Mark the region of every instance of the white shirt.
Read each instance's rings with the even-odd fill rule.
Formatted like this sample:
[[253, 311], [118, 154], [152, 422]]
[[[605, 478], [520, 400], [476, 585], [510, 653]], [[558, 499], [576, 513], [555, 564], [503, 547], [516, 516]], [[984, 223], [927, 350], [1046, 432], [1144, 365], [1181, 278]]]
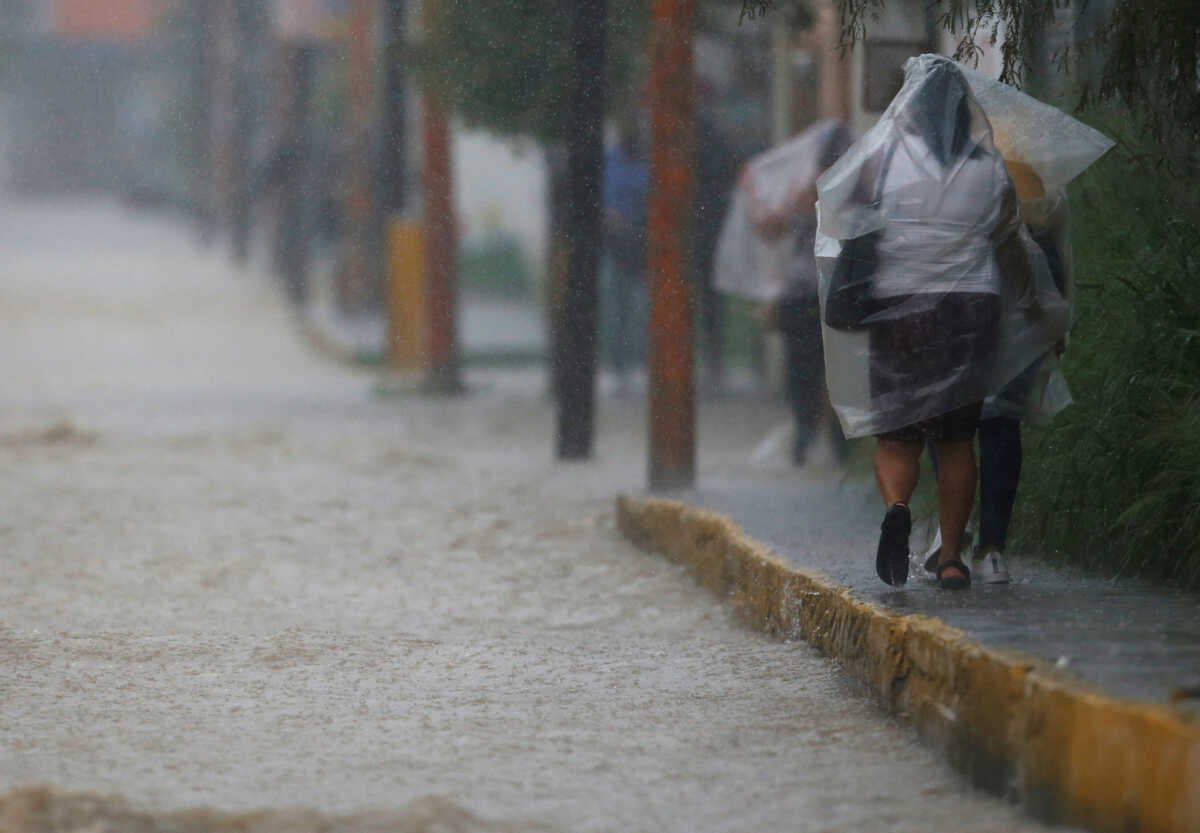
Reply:
[[972, 292], [999, 294], [1000, 278], [995, 259], [993, 234], [1000, 222], [1012, 219], [1000, 216], [1005, 209], [1005, 192], [1012, 187], [1000, 155], [987, 153], [955, 160], [947, 167], [942, 165], [918, 136], [903, 134], [884, 175], [880, 209], [886, 223], [876, 244], [879, 262], [874, 275], [874, 296], [885, 297], [923, 293]]

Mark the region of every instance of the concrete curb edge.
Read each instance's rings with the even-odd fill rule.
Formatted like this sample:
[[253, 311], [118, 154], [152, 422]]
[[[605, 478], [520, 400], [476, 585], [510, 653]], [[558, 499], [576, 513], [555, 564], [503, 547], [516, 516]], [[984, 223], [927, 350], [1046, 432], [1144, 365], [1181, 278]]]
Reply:
[[1200, 830], [1200, 725], [1168, 707], [1116, 699], [1029, 655], [985, 647], [936, 619], [920, 615], [899, 615], [858, 599], [819, 573], [793, 568], [723, 515], [670, 500], [622, 495], [616, 499], [617, 522], [622, 533], [641, 548], [661, 553], [692, 568], [700, 582], [729, 600], [749, 624], [775, 635], [802, 638], [840, 663], [907, 720], [980, 788], [1021, 802], [1038, 818], [1104, 831], [1170, 833]]

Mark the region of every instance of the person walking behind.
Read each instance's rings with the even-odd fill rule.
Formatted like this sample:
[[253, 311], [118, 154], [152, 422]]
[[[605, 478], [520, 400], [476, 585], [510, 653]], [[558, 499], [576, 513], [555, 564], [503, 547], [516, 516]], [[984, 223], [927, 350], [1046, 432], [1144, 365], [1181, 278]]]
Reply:
[[889, 585], [904, 585], [909, 571], [910, 500], [919, 479], [919, 458], [927, 441], [937, 447], [939, 524], [943, 544], [935, 574], [944, 589], [968, 588], [971, 573], [959, 556], [964, 529], [973, 504], [977, 470], [973, 443], [983, 402], [1062, 337], [1066, 326], [1065, 306], [1041, 291], [1049, 278], [1044, 258], [1022, 232], [1013, 184], [992, 141], [990, 125], [954, 62], [940, 56], [925, 55], [906, 61], [904, 85], [877, 124], [818, 181], [819, 225], [815, 251], [820, 268], [823, 329], [831, 400], [848, 436], [876, 436], [875, 474], [886, 509], [876, 552], [876, 573]]

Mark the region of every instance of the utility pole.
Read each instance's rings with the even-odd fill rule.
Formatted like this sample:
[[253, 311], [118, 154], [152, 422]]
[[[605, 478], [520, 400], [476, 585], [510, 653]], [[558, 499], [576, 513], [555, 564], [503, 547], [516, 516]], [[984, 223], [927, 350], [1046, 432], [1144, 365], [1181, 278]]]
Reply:
[[814, 30], [818, 49], [818, 112], [821, 118], [833, 118], [849, 122], [851, 117], [850, 97], [851, 81], [850, 60], [840, 52], [840, 23], [837, 9], [832, 0], [823, 0], [817, 6]]
[[308, 297], [309, 240], [311, 208], [305, 204], [313, 198], [306, 187], [312, 163], [309, 130], [309, 117], [314, 69], [315, 47], [299, 38], [281, 43], [281, 109], [278, 143], [272, 165], [277, 167], [278, 201], [280, 215], [276, 230], [275, 260], [289, 299], [296, 304], [303, 304]]
[[233, 49], [232, 67], [232, 119], [229, 154], [231, 169], [229, 216], [232, 254], [236, 263], [243, 266], [249, 258], [252, 217], [252, 197], [250, 185], [250, 141], [251, 119], [250, 87], [251, 71], [249, 65], [253, 59], [256, 45], [252, 41], [251, 9], [246, 0], [230, 0], [231, 7], [229, 11]]
[[207, 96], [208, 128], [208, 211], [215, 228], [229, 232], [232, 256], [241, 265], [248, 258], [250, 217], [248, 180], [249, 126], [248, 82], [245, 64], [249, 47], [249, 27], [247, 11], [243, 0], [210, 0], [206, 4], [206, 59], [209, 83]]
[[653, 0], [650, 42], [651, 183], [649, 206], [649, 256], [651, 307], [649, 342], [649, 484], [652, 489], [686, 488], [695, 482], [695, 414], [692, 303], [690, 286], [686, 279], [688, 229], [691, 219], [694, 160], [693, 135], [693, 36], [697, 0]]
[[347, 50], [348, 145], [346, 160], [347, 190], [343, 208], [345, 217], [344, 246], [339, 270], [336, 295], [341, 309], [348, 311], [360, 311], [368, 305], [376, 263], [373, 254], [373, 150], [371, 141], [372, 101], [371, 91], [375, 0], [349, 0]]
[[407, 0], [383, 0], [384, 62], [383, 73], [382, 132], [385, 150], [380, 161], [380, 179], [379, 197], [382, 210], [392, 217], [403, 214], [407, 206], [407, 132], [406, 77], [402, 61], [397, 58], [397, 52], [403, 47], [406, 37]]
[[206, 203], [213, 233], [218, 235], [226, 230], [229, 220], [235, 176], [232, 150], [233, 146], [232, 136], [235, 128], [235, 101], [237, 48], [234, 21], [235, 11], [234, 0], [209, 0], [205, 5], [205, 61], [208, 81], [206, 99], [208, 117], [207, 130], [207, 186]]
[[407, 77], [398, 53], [407, 40], [408, 0], [383, 0], [384, 57], [382, 103], [382, 153], [379, 171], [379, 200], [385, 226], [387, 318], [388, 326], [388, 364], [395, 371], [427, 369], [429, 332], [426, 289], [424, 228], [410, 210], [408, 161], [409, 147]]
[[[438, 96], [427, 88], [424, 95], [422, 121], [426, 283], [427, 310], [429, 331], [427, 388], [436, 393], [456, 393], [462, 390], [456, 331], [457, 303], [457, 257], [458, 233], [453, 194], [453, 173], [448, 120]], [[437, 26], [437, 7], [441, 0], [424, 0], [424, 23], [429, 30]]]
[[569, 265], [565, 300], [558, 337], [561, 341], [557, 348], [558, 456], [563, 459], [586, 459], [592, 455], [595, 399], [597, 282], [602, 246], [601, 210], [603, 166], [603, 120], [606, 103], [606, 50], [607, 0], [576, 0], [571, 4], [574, 77], [567, 131]]

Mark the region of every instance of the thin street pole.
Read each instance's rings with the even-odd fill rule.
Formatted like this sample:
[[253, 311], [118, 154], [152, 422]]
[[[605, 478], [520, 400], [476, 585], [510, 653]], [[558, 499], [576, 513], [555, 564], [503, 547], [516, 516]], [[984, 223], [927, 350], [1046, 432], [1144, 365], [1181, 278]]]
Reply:
[[428, 314], [424, 230], [418, 217], [413, 216], [414, 201], [410, 199], [408, 76], [400, 54], [408, 35], [408, 0], [383, 0], [383, 29], [384, 35], [381, 156], [379, 162], [379, 204], [384, 251], [388, 365], [392, 370], [405, 371], [420, 369], [428, 373]]
[[214, 234], [224, 234], [231, 226], [232, 192], [234, 180], [233, 139], [235, 119], [235, 97], [237, 49], [234, 34], [235, 0], [209, 0], [206, 6], [207, 17], [205, 28], [207, 74], [208, 78], [207, 102], [209, 118], [207, 125], [208, 137], [207, 206]]
[[695, 418], [692, 298], [690, 286], [686, 279], [688, 226], [690, 222], [694, 167], [692, 50], [697, 0], [653, 0], [650, 48], [651, 183], [649, 206], [649, 257], [651, 308], [649, 343], [649, 484], [652, 489], [688, 488], [695, 482]]
[[251, 64], [257, 47], [254, 42], [250, 18], [251, 10], [246, 0], [233, 0], [230, 10], [234, 56], [232, 66], [232, 119], [229, 156], [230, 160], [230, 205], [229, 210], [232, 254], [236, 264], [245, 265], [249, 258], [252, 217], [252, 197], [250, 185], [251, 103]]
[[[424, 95], [422, 119], [424, 209], [428, 323], [429, 327], [429, 373], [426, 386], [434, 393], [455, 393], [462, 390], [457, 343], [457, 256], [458, 234], [453, 192], [453, 174], [449, 126], [444, 109], [437, 95], [427, 88]], [[423, 11], [425, 27], [432, 29], [436, 24], [437, 0], [425, 0]]]
[[192, 81], [192, 90], [200, 104], [200, 115], [193, 127], [196, 131], [198, 176], [194, 193], [199, 239], [204, 246], [213, 245], [217, 232], [214, 193], [216, 162], [215, 132], [213, 128], [215, 103], [214, 82], [217, 68], [215, 38], [216, 25], [215, 0], [199, 0], [194, 12], [197, 16], [198, 44], [197, 64]]
[[569, 268], [556, 361], [560, 364], [557, 376], [558, 428], [558, 457], [564, 459], [586, 459], [592, 455], [595, 400], [597, 283], [601, 252], [601, 204], [603, 165], [603, 119], [606, 102], [606, 46], [607, 0], [576, 0], [570, 5], [572, 12], [572, 40], [574, 55], [574, 81], [567, 130]]
[[382, 120], [383, 143], [384, 149], [380, 163], [380, 182], [379, 197], [382, 209], [390, 219], [403, 214], [407, 205], [406, 181], [407, 167], [407, 82], [403, 61], [396, 55], [405, 42], [408, 0], [383, 0], [384, 50]]
[[280, 220], [277, 224], [275, 246], [276, 261], [290, 300], [297, 304], [303, 304], [308, 298], [309, 257], [310, 248], [306, 218], [308, 211], [304, 201], [309, 197], [306, 186], [312, 161], [308, 126], [316, 48], [301, 41], [283, 43], [281, 47], [281, 88], [282, 108], [278, 154], [279, 198]]
[[342, 310], [360, 311], [368, 302], [372, 270], [371, 244], [372, 232], [372, 158], [370, 137], [373, 27], [375, 6], [374, 0], [350, 0], [347, 42], [347, 80], [349, 151], [346, 161], [348, 182], [344, 203], [345, 225], [343, 258], [340, 266], [337, 296]]

